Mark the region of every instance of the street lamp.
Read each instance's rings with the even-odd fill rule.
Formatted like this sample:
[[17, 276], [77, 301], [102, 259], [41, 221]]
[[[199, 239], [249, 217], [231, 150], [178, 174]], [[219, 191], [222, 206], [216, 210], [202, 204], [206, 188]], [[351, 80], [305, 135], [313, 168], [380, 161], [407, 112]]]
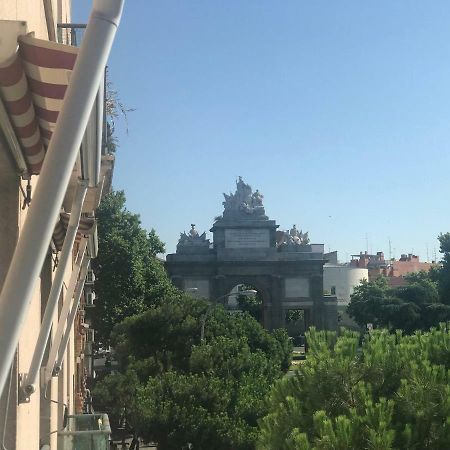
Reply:
[[211, 310], [214, 305], [215, 304], [222, 299], [227, 298], [231, 296], [241, 296], [241, 295], [249, 297], [255, 296], [257, 293], [257, 291], [253, 289], [247, 289], [249, 290], [238, 291], [238, 292], [226, 294], [219, 297], [214, 300], [208, 307], [205, 313], [202, 318], [201, 327], [201, 340], [202, 344], [204, 341], [204, 337], [205, 327], [206, 321]]

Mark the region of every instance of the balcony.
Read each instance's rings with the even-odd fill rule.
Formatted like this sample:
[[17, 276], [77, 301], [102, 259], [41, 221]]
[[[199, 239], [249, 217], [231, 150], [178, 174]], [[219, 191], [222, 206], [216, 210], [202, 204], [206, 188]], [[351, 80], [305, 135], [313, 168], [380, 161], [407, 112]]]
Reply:
[[91, 291], [87, 292], [86, 291], [85, 298], [85, 305], [84, 303], [85, 308], [91, 308], [95, 307], [95, 301], [96, 295], [95, 297], [95, 292]]
[[58, 432], [58, 449], [65, 450], [108, 450], [111, 431], [107, 414], [83, 414], [81, 415], [71, 415], [67, 416], [67, 425], [64, 430]]
[[93, 271], [92, 270], [88, 270], [86, 277], [86, 279], [85, 283], [91, 285], [93, 285], [95, 281], [95, 275]]

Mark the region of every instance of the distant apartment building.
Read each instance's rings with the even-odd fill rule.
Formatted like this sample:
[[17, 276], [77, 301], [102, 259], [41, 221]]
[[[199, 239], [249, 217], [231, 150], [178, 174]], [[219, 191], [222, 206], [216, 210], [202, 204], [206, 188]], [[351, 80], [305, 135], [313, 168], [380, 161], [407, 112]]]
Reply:
[[429, 271], [433, 266], [437, 266], [435, 262], [420, 262], [419, 257], [412, 254], [402, 254], [398, 260], [394, 259], [385, 259], [383, 251], [375, 254], [370, 254], [367, 251], [361, 252], [357, 255], [351, 255], [350, 266], [356, 268], [364, 268], [368, 270], [368, 274], [369, 282], [382, 275], [388, 278], [389, 283], [393, 288], [406, 285], [405, 275], [421, 271]]
[[[92, 306], [94, 297], [89, 262], [97, 254], [97, 242], [95, 212], [102, 196], [110, 185], [114, 160], [113, 156], [106, 154], [102, 133], [104, 126], [104, 96], [102, 83], [93, 85], [98, 92], [87, 126], [83, 127], [84, 137], [68, 184], [62, 184], [65, 194], [57, 217], [42, 212], [41, 223], [52, 223], [47, 235], [52, 234], [51, 241], [41, 238], [47, 253], [37, 280], [24, 270], [20, 284], [30, 284], [32, 291], [20, 329], [12, 366], [0, 360], [4, 384], [0, 386], [0, 445], [4, 450], [71, 449], [76, 447], [62, 446], [64, 430], [69, 416], [84, 412], [89, 407], [89, 392], [86, 388], [86, 379], [93, 372], [90, 357], [94, 332], [85, 321], [85, 308]], [[4, 294], [14, 278], [10, 274], [39, 256], [30, 251], [21, 261], [17, 256], [16, 250], [26, 238], [27, 219], [34, 202], [37, 187], [47, 185], [46, 181], [53, 178], [59, 183], [59, 173], [41, 172], [52, 139], [58, 130], [57, 119], [64, 106], [66, 92], [79, 51], [74, 45], [75, 30], [71, 26], [71, 0], [0, 0], [0, 290], [2, 294], [0, 305], [0, 351], [15, 341], [8, 332], [19, 319], [1, 312], [13, 310], [15, 301]], [[50, 204], [56, 200], [50, 194], [46, 200]], [[79, 118], [73, 117], [75, 127]], [[88, 285], [84, 286], [87, 275]]]

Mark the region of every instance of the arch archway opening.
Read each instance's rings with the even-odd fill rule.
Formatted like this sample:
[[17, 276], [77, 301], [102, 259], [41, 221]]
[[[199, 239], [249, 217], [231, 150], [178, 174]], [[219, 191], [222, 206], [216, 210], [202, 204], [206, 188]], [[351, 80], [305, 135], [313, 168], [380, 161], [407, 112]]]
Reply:
[[287, 309], [285, 312], [285, 324], [288, 335], [292, 338], [294, 345], [303, 345], [304, 335], [307, 328], [307, 318], [308, 312], [304, 309], [296, 308], [291, 309]]
[[248, 313], [259, 322], [263, 324], [263, 297], [256, 287], [248, 284], [238, 284], [232, 288], [227, 297], [227, 309], [234, 311], [239, 311]]

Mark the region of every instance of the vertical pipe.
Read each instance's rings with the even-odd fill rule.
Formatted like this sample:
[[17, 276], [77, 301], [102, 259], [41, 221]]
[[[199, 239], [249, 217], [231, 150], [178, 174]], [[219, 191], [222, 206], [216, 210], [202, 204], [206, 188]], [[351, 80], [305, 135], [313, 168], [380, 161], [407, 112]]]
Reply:
[[30, 302], [50, 241], [53, 227], [65, 193], [101, 79], [122, 12], [123, 0], [94, 0], [93, 8], [81, 47], [57, 122], [44, 162], [35, 193], [0, 295], [0, 395], [4, 388]]
[[84, 201], [87, 189], [87, 182], [83, 181], [79, 181], [76, 190], [71, 213], [67, 230], [60, 256], [58, 265], [48, 298], [40, 329], [40, 331], [33, 355], [29, 370], [23, 385], [27, 389], [25, 394], [29, 395], [35, 391], [34, 386], [45, 351], [48, 338], [51, 328], [54, 314], [58, 301], [62, 287], [66, 270], [71, 260], [73, 247], [75, 240]]
[[[43, 319], [39, 334], [38, 341], [35, 348], [29, 369], [21, 385], [26, 398], [35, 391], [35, 387], [39, 371], [45, 351], [53, 320], [50, 323], [45, 329], [44, 325], [44, 321]], [[59, 321], [63, 316], [66, 303], [70, 304], [76, 287], [81, 264], [87, 256], [86, 255], [87, 239], [83, 238], [80, 244], [77, 260], [75, 262], [64, 299], [63, 309], [62, 307]], [[64, 320], [66, 320], [69, 306], [66, 306], [66, 310]], [[48, 302], [44, 316], [46, 316], [48, 306]], [[52, 291], [50, 291], [49, 300], [52, 296]], [[53, 312], [51, 317], [49, 312], [49, 316], [53, 319]], [[58, 302], [56, 300], [55, 309]], [[58, 301], [59, 294], [56, 298]]]
[[[69, 315], [61, 319], [60, 323], [58, 323], [58, 329], [50, 351], [45, 370], [44, 378], [46, 383], [52, 378], [54, 370], [57, 375], [60, 370], [64, 356], [64, 354], [78, 307], [83, 289], [87, 272], [87, 268], [90, 260], [87, 256], [80, 271], [80, 278], [78, 281], [71, 309]], [[65, 323], [66, 325], [63, 338], [62, 335]], [[58, 356], [56, 361], [57, 354]]]
[[83, 282], [86, 277], [87, 268], [89, 264], [90, 259], [86, 251], [83, 257], [83, 262], [82, 260], [79, 273], [81, 277], [77, 280], [75, 280], [74, 289], [71, 296], [66, 298], [66, 301], [65, 301], [59, 317], [58, 326], [55, 333], [45, 367], [46, 372], [50, 369], [50, 378], [52, 372], [62, 335], [63, 335], [66, 322], [72, 302], [72, 297], [77, 298], [80, 282]]

